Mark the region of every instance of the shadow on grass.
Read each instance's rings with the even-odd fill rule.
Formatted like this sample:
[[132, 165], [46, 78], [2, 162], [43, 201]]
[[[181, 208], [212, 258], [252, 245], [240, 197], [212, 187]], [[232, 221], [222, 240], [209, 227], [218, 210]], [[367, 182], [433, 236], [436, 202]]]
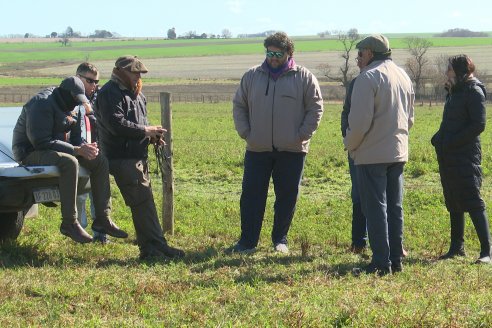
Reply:
[[46, 264], [53, 265], [52, 261], [48, 255], [36, 245], [21, 245], [14, 241], [7, 241], [0, 244], [0, 267], [7, 268], [21, 267], [25, 266], [36, 267], [40, 267], [46, 265]]

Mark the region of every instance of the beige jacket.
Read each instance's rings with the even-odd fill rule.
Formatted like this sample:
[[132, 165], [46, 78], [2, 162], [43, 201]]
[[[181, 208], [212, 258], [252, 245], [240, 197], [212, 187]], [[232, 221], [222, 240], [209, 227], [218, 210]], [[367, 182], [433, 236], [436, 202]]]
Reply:
[[414, 116], [414, 101], [415, 97], [412, 83], [405, 71], [388, 59], [375, 61], [366, 67], [356, 79], [352, 93], [350, 113], [348, 118], [349, 124], [344, 140], [344, 144], [356, 164], [373, 164], [403, 162], [408, 161], [408, 143], [409, 129], [413, 126]]
[[260, 66], [254, 67], [247, 71], [242, 78], [238, 89], [233, 100], [233, 117], [236, 129], [240, 137], [247, 141], [247, 150], [258, 152], [270, 151], [274, 148], [279, 151], [302, 152], [308, 153], [310, 139], [319, 125], [323, 112], [323, 100], [317, 79], [310, 71], [303, 67], [297, 65], [280, 76], [276, 81], [269, 77], [269, 73]]

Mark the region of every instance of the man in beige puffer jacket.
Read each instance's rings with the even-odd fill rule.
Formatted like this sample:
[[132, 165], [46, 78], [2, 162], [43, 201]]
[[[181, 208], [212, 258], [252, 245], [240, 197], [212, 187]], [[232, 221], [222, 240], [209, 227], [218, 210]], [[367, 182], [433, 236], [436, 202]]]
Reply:
[[317, 79], [309, 70], [296, 64], [293, 57], [294, 45], [291, 39], [282, 31], [265, 38], [266, 59], [262, 64], [252, 68], [244, 74], [233, 101], [233, 116], [236, 129], [241, 138], [246, 139], [246, 149], [242, 192], [240, 204], [241, 210], [241, 239], [227, 251], [245, 253], [254, 251], [258, 243], [266, 202], [270, 177], [272, 177], [276, 196], [274, 208], [274, 224], [272, 234], [272, 240], [275, 251], [288, 254], [287, 235], [294, 213], [306, 155], [310, 140], [318, 126], [323, 112], [323, 101]]

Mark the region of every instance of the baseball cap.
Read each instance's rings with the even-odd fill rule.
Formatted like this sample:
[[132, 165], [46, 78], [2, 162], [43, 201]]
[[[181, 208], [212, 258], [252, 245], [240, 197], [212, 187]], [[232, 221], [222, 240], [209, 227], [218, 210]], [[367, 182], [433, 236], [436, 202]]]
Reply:
[[85, 88], [83, 83], [81, 79], [76, 76], [70, 76], [72, 77], [65, 78], [61, 83], [59, 87], [64, 90], [69, 91], [79, 104], [85, 103], [89, 103], [89, 101], [86, 96], [85, 93]]

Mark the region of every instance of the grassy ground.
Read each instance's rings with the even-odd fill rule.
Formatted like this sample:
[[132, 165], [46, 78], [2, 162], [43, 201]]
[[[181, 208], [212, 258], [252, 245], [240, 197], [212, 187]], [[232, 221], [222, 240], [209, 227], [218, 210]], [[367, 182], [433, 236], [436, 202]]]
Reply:
[[[315, 136], [307, 160], [301, 195], [289, 237], [291, 254], [284, 256], [273, 253], [270, 240], [273, 195], [271, 190], [258, 253], [250, 256], [224, 255], [224, 249], [236, 241], [239, 234], [239, 202], [244, 145], [234, 131], [229, 104], [173, 104], [175, 186], [175, 236], [167, 236], [171, 244], [184, 248], [188, 253], [183, 261], [139, 261], [130, 213], [123, 203], [117, 187], [112, 185], [113, 217], [131, 236], [104, 246], [96, 244], [78, 245], [58, 233], [60, 210], [43, 207], [38, 218], [28, 220], [16, 243], [1, 246], [0, 259], [0, 326], [106, 326], [131, 327], [158, 326], [227, 327], [232, 326], [319, 327], [323, 326], [390, 327], [488, 327], [492, 325], [492, 266], [471, 265], [479, 251], [477, 239], [469, 219], [466, 228], [467, 257], [439, 263], [435, 259], [447, 249], [449, 230], [434, 154], [429, 142], [440, 121], [441, 107], [417, 108], [415, 126], [411, 134], [411, 158], [405, 173], [405, 246], [410, 252], [401, 274], [380, 278], [370, 275], [352, 276], [352, 269], [368, 263], [370, 252], [360, 256], [349, 254], [351, 209], [348, 171], [339, 131], [339, 107], [328, 105], [319, 130]], [[485, 182], [482, 193], [487, 204], [491, 204], [491, 132], [488, 128], [483, 136]], [[161, 180], [154, 175], [154, 188], [158, 205], [161, 200]], [[151, 118], [156, 124], [160, 117], [158, 104], [150, 104]]]

